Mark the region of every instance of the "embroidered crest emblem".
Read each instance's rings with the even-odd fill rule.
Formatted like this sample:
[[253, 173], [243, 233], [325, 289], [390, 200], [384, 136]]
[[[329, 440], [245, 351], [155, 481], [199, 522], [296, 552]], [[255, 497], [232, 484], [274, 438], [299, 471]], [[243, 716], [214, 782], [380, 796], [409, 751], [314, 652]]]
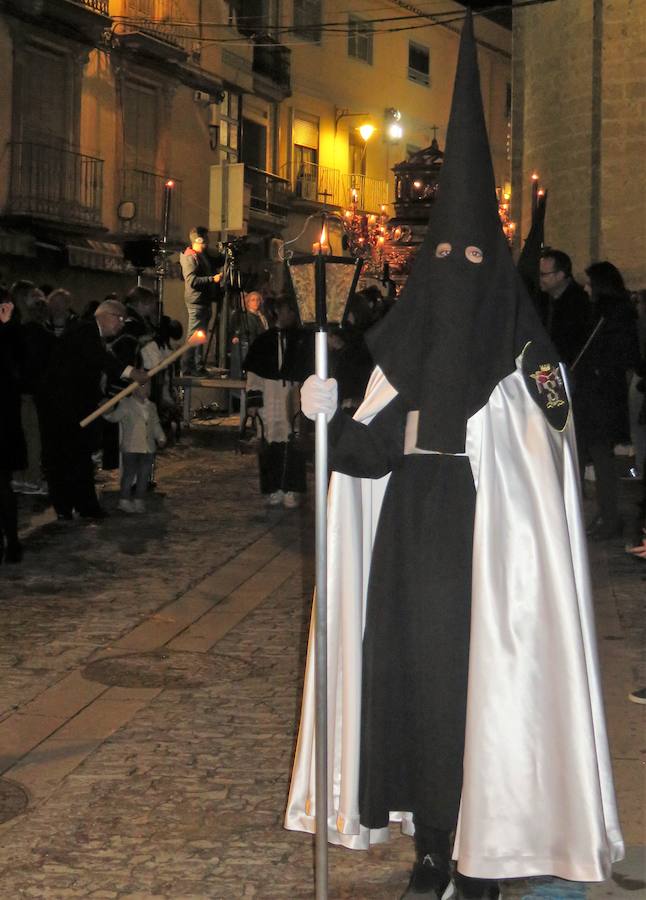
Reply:
[[559, 369], [550, 363], [543, 363], [539, 367], [530, 377], [535, 381], [539, 394], [546, 394], [546, 407], [548, 410], [557, 407], [564, 406], [567, 402], [565, 398], [565, 390]]
[[533, 400], [542, 411], [551, 426], [560, 431], [565, 427], [569, 413], [569, 402], [560, 366], [553, 356], [554, 350], [547, 345], [542, 346], [537, 342], [530, 342], [523, 352], [522, 365], [523, 374], [526, 386]]

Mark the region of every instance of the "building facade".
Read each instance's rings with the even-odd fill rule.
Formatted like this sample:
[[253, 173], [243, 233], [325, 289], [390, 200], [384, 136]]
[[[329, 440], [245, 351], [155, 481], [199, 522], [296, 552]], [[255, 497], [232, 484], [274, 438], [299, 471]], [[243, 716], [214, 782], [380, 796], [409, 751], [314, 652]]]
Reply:
[[579, 276], [588, 263], [606, 259], [618, 266], [632, 290], [646, 288], [646, 4], [646, 0], [562, 0], [513, 10], [513, 215], [521, 223], [520, 234], [527, 234], [530, 217], [530, 182], [533, 171], [539, 174], [541, 185], [548, 190], [546, 243], [570, 253]]
[[[448, 117], [463, 5], [447, 1], [448, 21], [438, 21], [402, 0], [387, 3], [377, 15], [368, 0], [358, 0], [350, 12], [340, 12], [327, 0], [215, 0], [207, 5], [197, 0], [4, 0], [0, 14], [0, 123], [6, 140], [0, 160], [0, 279], [9, 283], [20, 277], [71, 289], [79, 307], [112, 291], [122, 293], [136, 283], [137, 272], [128, 257], [141, 267], [149, 263], [141, 240], [161, 233], [166, 183], [173, 180], [167, 238], [174, 251], [183, 248], [192, 224], [210, 224], [210, 167], [226, 163], [244, 163], [247, 234], [244, 265], [260, 281], [280, 278], [283, 240], [295, 249], [306, 249], [315, 237], [317, 212], [342, 210], [354, 200], [359, 210], [376, 212], [393, 201], [392, 165], [437, 138], [442, 146]], [[497, 179], [502, 188], [510, 181], [510, 31], [485, 19], [477, 19], [484, 96]], [[165, 282], [164, 299], [170, 313], [183, 318], [182, 282], [171, 276]], [[372, 125], [370, 138], [362, 137], [358, 127]], [[403, 130], [395, 137], [387, 130], [394, 123]], [[143, 278], [153, 278], [148, 264]]]

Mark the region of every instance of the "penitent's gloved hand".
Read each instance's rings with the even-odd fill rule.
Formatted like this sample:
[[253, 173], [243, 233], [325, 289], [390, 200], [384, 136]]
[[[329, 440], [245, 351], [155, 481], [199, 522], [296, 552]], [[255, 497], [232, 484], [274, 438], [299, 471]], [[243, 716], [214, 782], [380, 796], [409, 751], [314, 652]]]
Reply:
[[304, 383], [301, 389], [301, 410], [308, 418], [315, 420], [318, 413], [325, 413], [328, 422], [333, 418], [337, 408], [337, 398], [338, 388], [336, 379], [323, 380], [316, 375], [311, 375]]

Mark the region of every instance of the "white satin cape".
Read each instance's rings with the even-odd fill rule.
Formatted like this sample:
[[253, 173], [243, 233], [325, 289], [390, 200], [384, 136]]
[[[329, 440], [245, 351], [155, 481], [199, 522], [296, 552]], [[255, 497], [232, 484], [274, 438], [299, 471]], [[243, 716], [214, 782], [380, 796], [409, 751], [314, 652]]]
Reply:
[[[623, 844], [617, 815], [601, 693], [585, 537], [581, 514], [577, 454], [571, 415], [562, 433], [553, 429], [527, 391], [519, 367], [495, 388], [487, 405], [468, 421], [467, 448], [477, 489], [464, 779], [453, 855], [464, 875], [489, 879], [552, 875], [577, 881], [601, 881], [609, 877], [611, 863], [623, 858]], [[334, 472], [331, 480], [328, 504], [328, 714], [329, 764], [328, 834], [330, 842], [358, 850], [388, 839], [388, 829], [368, 829], [360, 825], [358, 801], [362, 642], [371, 551], [388, 476], [377, 480], [358, 479]], [[285, 821], [286, 828], [315, 833], [314, 672], [314, 639], [311, 625], [299, 735]], [[397, 394], [378, 367], [373, 373], [364, 401], [354, 417], [366, 423]], [[413, 834], [411, 813], [392, 811], [391, 818]]]

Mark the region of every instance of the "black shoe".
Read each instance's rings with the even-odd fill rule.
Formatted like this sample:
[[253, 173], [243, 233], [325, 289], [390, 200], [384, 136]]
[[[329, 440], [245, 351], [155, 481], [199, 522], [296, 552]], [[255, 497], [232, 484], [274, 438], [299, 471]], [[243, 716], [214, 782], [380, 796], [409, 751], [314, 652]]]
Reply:
[[196, 369], [194, 373], [195, 377], [202, 378], [207, 378], [210, 374], [207, 368], [203, 366], [201, 366]]
[[7, 563], [21, 563], [23, 556], [23, 548], [18, 540], [7, 543], [4, 555], [4, 561]]
[[424, 895], [431, 897], [435, 900], [448, 900], [454, 893], [447, 861], [441, 856], [434, 854], [428, 854], [415, 863], [413, 867], [408, 887], [402, 896], [402, 900], [409, 897]]
[[455, 883], [459, 900], [497, 900], [500, 894], [498, 882], [493, 880], [471, 878], [456, 872], [455, 879]]

